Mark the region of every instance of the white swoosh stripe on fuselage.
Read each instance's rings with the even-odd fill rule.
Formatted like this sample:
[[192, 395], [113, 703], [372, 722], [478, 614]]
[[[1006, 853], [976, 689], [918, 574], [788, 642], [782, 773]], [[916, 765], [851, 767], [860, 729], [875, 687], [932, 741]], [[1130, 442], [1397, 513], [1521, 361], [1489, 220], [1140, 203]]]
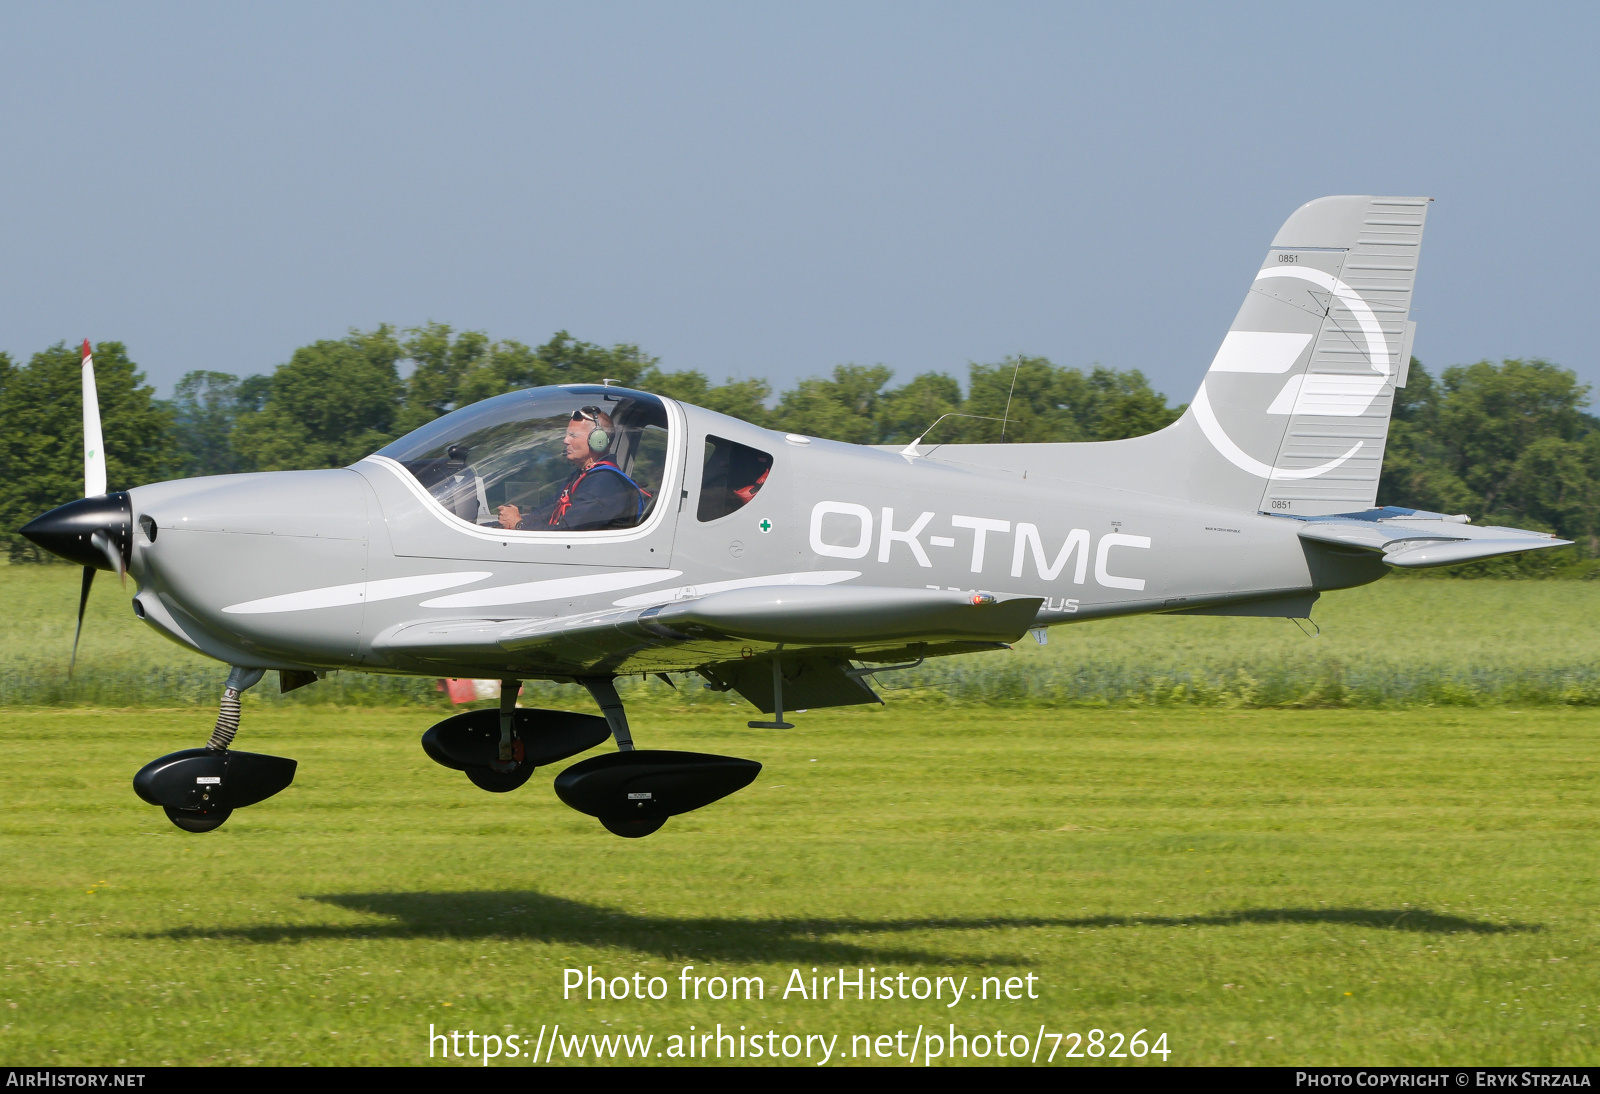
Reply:
[[422, 603], [424, 608], [466, 608], [501, 606], [563, 599], [636, 587], [683, 576], [680, 570], [635, 570], [527, 582], [483, 589], [431, 599]]
[[614, 605], [620, 607], [646, 607], [736, 589], [776, 586], [812, 586], [829, 585], [861, 577], [861, 571], [818, 571], [771, 575], [698, 584], [634, 595], [614, 601]]
[[313, 589], [264, 598], [223, 607], [224, 614], [262, 614], [344, 606], [434, 592], [467, 584], [493, 576], [491, 572], [472, 571], [386, 579]]

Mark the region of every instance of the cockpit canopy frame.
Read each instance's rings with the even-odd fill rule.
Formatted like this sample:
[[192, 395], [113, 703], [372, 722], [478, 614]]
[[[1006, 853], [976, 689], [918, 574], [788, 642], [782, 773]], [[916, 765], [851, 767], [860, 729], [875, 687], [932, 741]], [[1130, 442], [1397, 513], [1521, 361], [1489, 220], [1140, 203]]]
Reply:
[[[641, 391], [606, 385], [562, 385], [513, 391], [455, 410], [401, 437], [369, 457], [395, 466], [435, 513], [456, 528], [487, 538], [566, 541], [626, 541], [650, 535], [673, 510], [681, 487], [687, 430], [682, 409], [672, 400]], [[563, 487], [579, 466], [566, 457], [565, 436], [574, 413], [597, 406], [614, 425], [603, 453], [639, 490], [642, 503], [633, 519], [623, 518], [605, 527], [572, 529], [536, 527], [552, 509]], [[509, 528], [500, 524], [504, 505], [515, 505], [524, 516], [522, 528]]]

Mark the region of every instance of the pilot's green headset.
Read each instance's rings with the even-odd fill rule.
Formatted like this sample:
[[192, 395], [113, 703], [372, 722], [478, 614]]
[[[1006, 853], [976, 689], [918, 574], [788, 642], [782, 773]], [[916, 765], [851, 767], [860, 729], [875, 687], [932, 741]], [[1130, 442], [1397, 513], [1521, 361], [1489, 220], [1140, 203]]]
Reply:
[[611, 434], [600, 424], [600, 416], [605, 412], [598, 406], [585, 406], [573, 412], [571, 421], [590, 421], [595, 425], [588, 437], [588, 445], [591, 452], [597, 455], [606, 452], [611, 442]]

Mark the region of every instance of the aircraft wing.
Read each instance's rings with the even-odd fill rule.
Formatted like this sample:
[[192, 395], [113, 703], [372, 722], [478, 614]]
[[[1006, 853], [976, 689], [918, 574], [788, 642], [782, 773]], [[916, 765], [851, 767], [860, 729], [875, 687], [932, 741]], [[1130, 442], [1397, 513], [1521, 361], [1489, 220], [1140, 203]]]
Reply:
[[422, 621], [395, 627], [373, 639], [373, 654], [396, 661], [489, 675], [500, 671], [549, 675], [686, 670], [728, 660], [745, 660], [774, 649], [877, 660], [915, 648], [936, 652], [990, 648], [1019, 639], [1033, 622], [1043, 599], [1035, 597], [1002, 598], [940, 590], [842, 586], [781, 586], [732, 590], [645, 608], [628, 608], [567, 617]]
[[1389, 507], [1356, 514], [1301, 519], [1298, 535], [1306, 540], [1380, 553], [1385, 563], [1402, 568], [1425, 568], [1470, 562], [1532, 550], [1569, 545], [1572, 541], [1560, 539], [1550, 534], [1505, 527], [1471, 525], [1462, 517]]

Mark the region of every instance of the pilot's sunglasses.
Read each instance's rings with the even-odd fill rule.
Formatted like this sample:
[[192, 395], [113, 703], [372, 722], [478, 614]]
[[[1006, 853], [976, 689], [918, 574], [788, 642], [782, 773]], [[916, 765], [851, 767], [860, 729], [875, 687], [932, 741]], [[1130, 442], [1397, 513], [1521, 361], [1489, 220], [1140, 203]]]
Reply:
[[588, 406], [576, 410], [572, 413], [571, 420], [575, 422], [585, 420], [594, 422], [598, 425], [598, 416], [601, 412], [601, 408], [594, 406]]

